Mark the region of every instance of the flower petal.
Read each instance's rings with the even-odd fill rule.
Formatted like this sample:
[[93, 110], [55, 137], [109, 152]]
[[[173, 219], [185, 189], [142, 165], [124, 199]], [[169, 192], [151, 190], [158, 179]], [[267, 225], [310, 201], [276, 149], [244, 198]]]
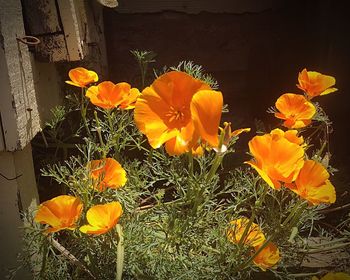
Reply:
[[191, 106], [191, 110], [192, 116], [196, 129], [198, 129], [201, 138], [214, 147], [218, 146], [219, 142], [218, 135], [219, 125], [222, 111], [223, 101], [222, 93], [217, 91], [207, 90], [201, 90], [194, 95], [192, 99]]

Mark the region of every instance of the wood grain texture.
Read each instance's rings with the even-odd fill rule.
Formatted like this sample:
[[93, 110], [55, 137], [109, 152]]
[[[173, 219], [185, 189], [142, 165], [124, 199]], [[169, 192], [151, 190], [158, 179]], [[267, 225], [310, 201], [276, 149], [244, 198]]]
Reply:
[[4, 0], [0, 0], [0, 33], [2, 40], [2, 45], [0, 49], [0, 88], [1, 96], [0, 108], [5, 148], [8, 151], [13, 151], [25, 147], [40, 129], [40, 123], [34, 87], [30, 56], [27, 45], [18, 42], [17, 37], [21, 37], [25, 35], [22, 12], [21, 2], [17, 0], [8, 1]]

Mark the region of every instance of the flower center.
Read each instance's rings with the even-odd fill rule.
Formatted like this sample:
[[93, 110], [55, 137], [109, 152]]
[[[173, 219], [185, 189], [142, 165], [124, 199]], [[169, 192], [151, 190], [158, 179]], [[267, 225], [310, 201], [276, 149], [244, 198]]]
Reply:
[[182, 127], [186, 125], [190, 114], [188, 109], [184, 106], [180, 107], [181, 108], [176, 108], [172, 106], [170, 106], [169, 110], [166, 114], [166, 116], [170, 125], [171, 126], [178, 127]]

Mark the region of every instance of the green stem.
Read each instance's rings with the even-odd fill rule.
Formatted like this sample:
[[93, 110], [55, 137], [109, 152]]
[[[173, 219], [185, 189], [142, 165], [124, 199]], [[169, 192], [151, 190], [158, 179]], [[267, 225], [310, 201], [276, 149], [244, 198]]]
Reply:
[[106, 146], [103, 140], [101, 128], [99, 119], [98, 118], [97, 113], [98, 112], [94, 111], [94, 115], [96, 123], [96, 130], [101, 146], [103, 149], [103, 153], [102, 157], [105, 158], [107, 154], [106, 147]]
[[44, 240], [44, 242], [43, 247], [44, 245], [43, 251], [41, 267], [40, 272], [40, 278], [44, 279], [45, 278], [44, 275], [47, 261], [48, 245], [49, 247], [47, 240]]
[[[242, 269], [243, 269], [248, 266], [261, 251], [275, 238], [278, 232], [279, 231], [275, 231], [270, 237], [266, 239], [266, 240], [263, 244], [244, 264], [239, 267]], [[308, 203], [305, 201], [301, 201], [297, 203], [296, 203], [292, 210], [288, 216], [284, 221], [281, 226], [281, 228], [284, 228], [293, 217], [294, 217], [295, 213], [299, 213], [299, 212], [304, 210], [305, 203]]]
[[299, 209], [300, 206], [303, 206], [304, 209], [304, 205], [308, 203], [305, 201], [301, 201], [301, 200], [299, 201], [295, 204], [293, 208], [287, 217], [284, 221], [281, 226], [282, 228], [286, 226], [287, 224], [294, 216]]
[[218, 153], [217, 152], [213, 161], [213, 163], [209, 172], [207, 176], [206, 181], [207, 183], [210, 182], [210, 181], [215, 174], [222, 161], [223, 157], [223, 155], [221, 155]]
[[192, 178], [193, 176], [193, 172], [194, 164], [192, 151], [190, 151], [186, 154], [188, 155], [189, 167], [189, 173]]
[[89, 128], [88, 125], [86, 117], [87, 111], [87, 106], [85, 106], [85, 100], [84, 98], [85, 94], [85, 90], [86, 89], [82, 88], [81, 101], [81, 117], [82, 117], [85, 128], [89, 137], [91, 138], [91, 133]]
[[299, 221], [301, 216], [305, 209], [307, 205], [307, 202], [305, 201], [301, 203], [291, 220], [291, 223], [290, 221], [289, 226], [290, 228], [296, 225]]
[[[255, 208], [253, 208], [252, 214], [247, 225], [248, 226], [246, 226], [241, 238], [240, 239], [238, 245], [241, 250], [243, 243], [244, 242], [252, 224], [255, 218]], [[268, 187], [264, 185], [263, 186], [264, 190], [259, 199], [256, 201], [255, 206], [257, 208], [259, 208], [261, 206], [268, 191]]]
[[124, 263], [124, 239], [122, 230], [122, 226], [119, 224], [116, 225], [116, 229], [118, 236], [117, 254], [116, 271], [116, 280], [122, 280], [123, 267]]
[[243, 269], [247, 267], [261, 251], [271, 242], [274, 237], [274, 235], [271, 235], [259, 248], [242, 266], [241, 264], [241, 269]]

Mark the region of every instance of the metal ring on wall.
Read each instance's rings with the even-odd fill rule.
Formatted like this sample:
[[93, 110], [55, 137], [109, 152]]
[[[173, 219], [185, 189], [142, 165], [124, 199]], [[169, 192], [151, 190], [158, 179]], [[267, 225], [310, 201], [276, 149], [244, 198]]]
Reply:
[[40, 39], [37, 39], [39, 38], [32, 36], [26, 35], [20, 38], [18, 36], [16, 39], [20, 42], [30, 46], [39, 45], [37, 44], [41, 43]]

